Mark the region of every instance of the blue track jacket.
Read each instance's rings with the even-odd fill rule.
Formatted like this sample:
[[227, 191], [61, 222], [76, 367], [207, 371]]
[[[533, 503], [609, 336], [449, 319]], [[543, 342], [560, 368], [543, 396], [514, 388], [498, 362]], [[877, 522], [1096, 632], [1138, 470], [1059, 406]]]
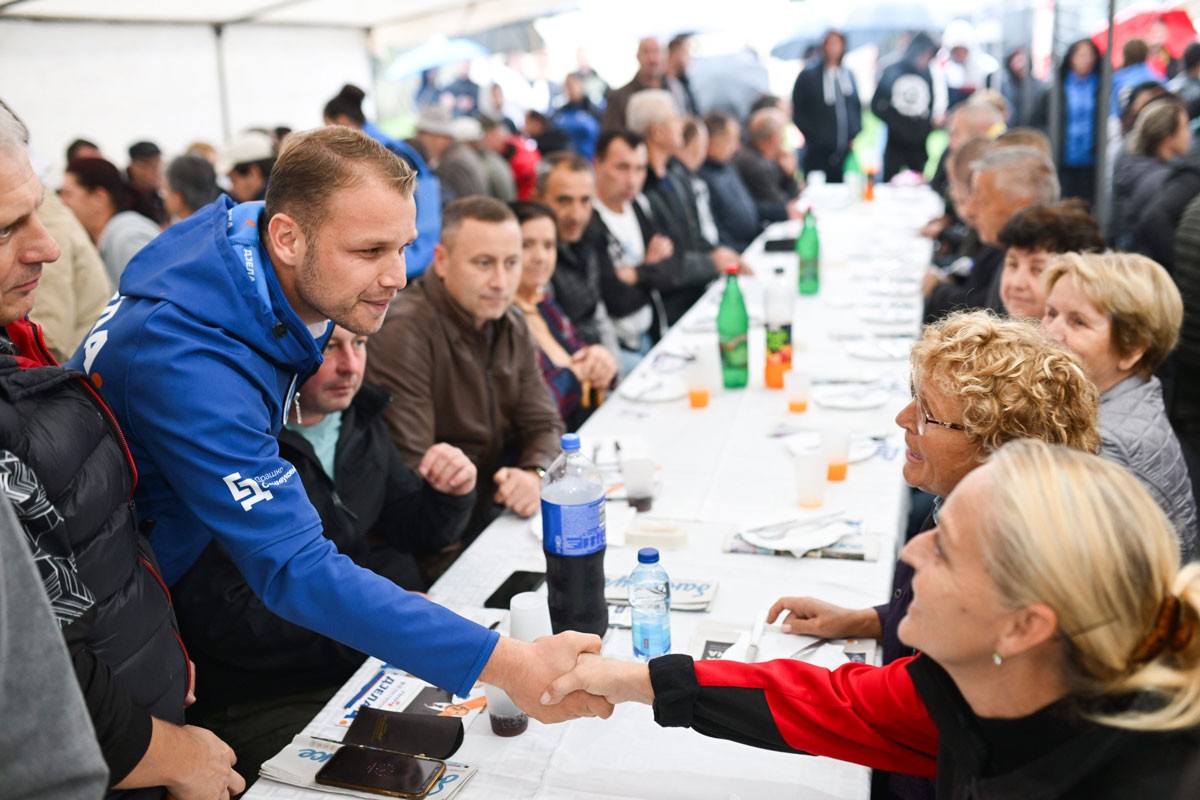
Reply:
[[355, 565], [321, 534], [321, 523], [293, 466], [279, 456], [277, 438], [297, 386], [319, 366], [325, 334], [316, 338], [288, 305], [257, 233], [262, 203], [236, 205], [225, 196], [155, 238], [127, 265], [117, 294], [68, 365], [88, 375], [118, 418], [141, 476], [135, 493], [140, 518], [155, 523], [149, 535], [169, 585], [180, 579], [214, 538], [224, 548], [268, 609], [285, 619], [394, 664], [446, 690], [466, 695], [493, 651], [498, 635]]

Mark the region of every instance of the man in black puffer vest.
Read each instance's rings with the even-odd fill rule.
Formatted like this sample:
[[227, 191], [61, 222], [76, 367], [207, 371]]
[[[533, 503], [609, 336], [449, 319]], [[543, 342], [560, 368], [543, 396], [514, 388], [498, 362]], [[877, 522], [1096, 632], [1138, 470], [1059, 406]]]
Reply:
[[183, 725], [184, 707], [190, 699], [190, 665], [177, 633], [171, 599], [157, 571], [157, 560], [137, 526], [131, 501], [137, 473], [121, 432], [109, 410], [79, 374], [58, 366], [46, 347], [39, 329], [27, 319], [44, 263], [58, 259], [59, 249], [35, 214], [44, 190], [29, 162], [25, 127], [4, 108], [0, 108], [0, 452], [0, 486], [15, 504], [67, 646], [110, 774], [111, 797], [158, 798], [168, 789], [177, 798], [224, 796], [245, 786], [232, 768], [233, 752], [209, 731]]

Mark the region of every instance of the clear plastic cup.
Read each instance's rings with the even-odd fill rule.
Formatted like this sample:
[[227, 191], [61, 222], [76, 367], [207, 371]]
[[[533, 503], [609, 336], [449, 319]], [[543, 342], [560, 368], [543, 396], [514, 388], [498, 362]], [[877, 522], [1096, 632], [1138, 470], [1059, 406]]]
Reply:
[[537, 592], [524, 592], [513, 596], [510, 605], [510, 636], [521, 641], [531, 642], [543, 636], [550, 636], [552, 632], [547, 596]]
[[837, 482], [846, 480], [848, 470], [851, 436], [847, 431], [825, 431], [822, 435], [822, 450], [826, 460], [827, 470], [827, 480]]
[[827, 465], [824, 453], [818, 449], [800, 452], [795, 456], [794, 461], [796, 483], [797, 503], [801, 508], [819, 508], [823, 502], [823, 495], [826, 482]]
[[807, 374], [794, 369], [784, 373], [784, 388], [789, 412], [800, 413], [807, 411], [811, 392], [811, 379]]

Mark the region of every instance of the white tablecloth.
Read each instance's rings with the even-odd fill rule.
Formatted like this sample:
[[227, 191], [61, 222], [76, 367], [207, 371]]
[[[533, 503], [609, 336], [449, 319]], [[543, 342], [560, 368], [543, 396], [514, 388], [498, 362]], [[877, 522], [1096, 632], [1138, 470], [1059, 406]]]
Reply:
[[[686, 653], [698, 626], [720, 622], [745, 627], [780, 595], [813, 595], [844, 606], [863, 607], [885, 601], [908, 505], [902, 477], [903, 450], [894, 416], [908, 400], [908, 358], [865, 360], [849, 355], [873, 331], [892, 343], [899, 332], [917, 333], [921, 314], [917, 281], [929, 259], [930, 243], [915, 236], [917, 228], [939, 210], [935, 196], [926, 189], [878, 188], [876, 202], [848, 204], [840, 186], [831, 186], [814, 198], [823, 245], [820, 295], [798, 298], [794, 317], [795, 367], [819, 380], [873, 374], [889, 395], [880, 407], [859, 411], [833, 410], [812, 402], [804, 414], [789, 414], [783, 391], [763, 388], [764, 330], [752, 324], [750, 385], [746, 389], [715, 391], [707, 408], [693, 411], [685, 399], [658, 403], [635, 402], [615, 393], [581, 430], [586, 454], [591, 442], [622, 441], [643, 450], [660, 465], [661, 487], [649, 516], [668, 521], [686, 534], [686, 548], [662, 551], [662, 563], [671, 576], [715, 579], [721, 584], [708, 613], [672, 613], [673, 651]], [[648, 706], [625, 706], [608, 721], [582, 720], [550, 727], [531, 721], [527, 734], [509, 740], [493, 736], [485, 719], [472, 726], [455, 758], [480, 768], [461, 793], [462, 800], [493, 798], [580, 800], [587, 798], [745, 798], [868, 798], [868, 770], [828, 759], [769, 752], [655, 725]], [[813, 430], [836, 429], [887, 438], [889, 453], [851, 464], [846, 482], [828, 484], [823, 508], [844, 511], [882, 541], [881, 556], [875, 563], [723, 553], [722, 546], [739, 525], [782, 518], [796, 511], [793, 463], [782, 439], [769, 435], [781, 424]], [[432, 588], [431, 597], [455, 608], [477, 609], [513, 569], [544, 570], [545, 559], [529, 522], [507, 514], [495, 522]], [[703, 321], [712, 317], [722, 287], [716, 284], [656, 349], [683, 353], [716, 346], [716, 334]], [[798, 222], [774, 225], [745, 254], [760, 277], [781, 264], [795, 286], [795, 254], [763, 252], [764, 240], [797, 235]], [[636, 563], [635, 548], [609, 546], [605, 561], [608, 575], [628, 572]], [[630, 632], [620, 628], [606, 638], [605, 654], [631, 659]], [[762, 279], [741, 280], [752, 318], [762, 319]], [[649, 357], [638, 372], [679, 365]], [[262, 782], [247, 797], [269, 797]]]

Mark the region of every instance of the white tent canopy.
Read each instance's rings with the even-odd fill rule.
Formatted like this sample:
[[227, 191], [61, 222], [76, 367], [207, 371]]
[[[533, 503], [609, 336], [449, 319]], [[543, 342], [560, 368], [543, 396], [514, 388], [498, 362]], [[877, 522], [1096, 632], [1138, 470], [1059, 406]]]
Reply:
[[0, 0], [0, 95], [30, 126], [34, 151], [44, 160], [51, 181], [58, 180], [66, 145], [79, 136], [96, 142], [119, 167], [125, 164], [127, 146], [140, 139], [154, 140], [169, 156], [182, 152], [191, 141], [204, 140], [219, 146], [233, 134], [248, 127], [285, 125], [299, 129], [321, 125], [321, 108], [347, 81], [373, 90], [371, 52], [418, 44], [433, 35], [462, 35], [572, 6], [563, 0], [209, 0], [194, 2], [151, 0]]

